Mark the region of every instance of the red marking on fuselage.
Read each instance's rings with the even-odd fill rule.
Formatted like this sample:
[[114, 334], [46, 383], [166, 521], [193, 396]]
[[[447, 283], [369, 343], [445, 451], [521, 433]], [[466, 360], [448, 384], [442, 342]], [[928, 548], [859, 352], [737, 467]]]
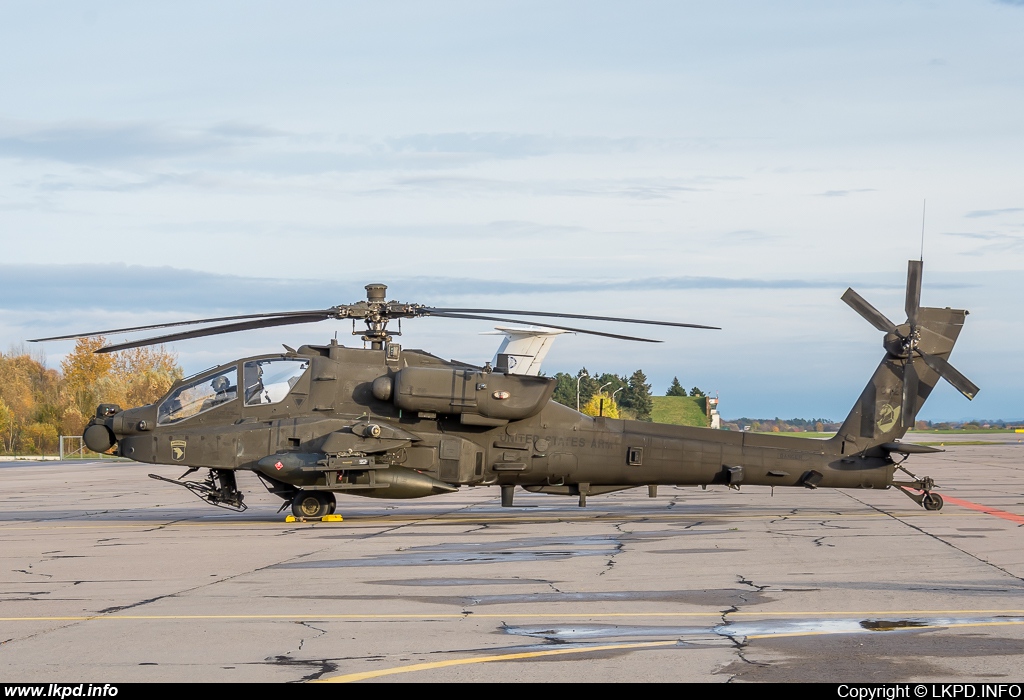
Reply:
[[946, 495], [942, 495], [944, 501], [956, 505], [991, 515], [1019, 524], [1024, 524], [1024, 516], [1019, 515], [1005, 511]]

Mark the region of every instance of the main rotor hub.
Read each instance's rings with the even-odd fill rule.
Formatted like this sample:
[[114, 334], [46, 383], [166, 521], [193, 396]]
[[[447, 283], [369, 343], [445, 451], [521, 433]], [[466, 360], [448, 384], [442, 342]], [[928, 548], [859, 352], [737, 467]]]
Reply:
[[365, 289], [367, 293], [367, 300], [372, 303], [377, 302], [386, 302], [386, 295], [387, 285], [381, 284], [370, 284], [365, 286]]

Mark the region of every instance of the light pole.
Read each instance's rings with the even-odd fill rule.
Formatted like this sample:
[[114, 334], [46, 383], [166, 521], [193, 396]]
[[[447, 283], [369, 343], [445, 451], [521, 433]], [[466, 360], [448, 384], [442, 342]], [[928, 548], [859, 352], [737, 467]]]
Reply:
[[621, 391], [625, 388], [625, 384], [624, 386], [620, 387], [614, 391], [611, 397], [612, 401], [614, 402], [616, 394]]
[[590, 377], [586, 370], [582, 370], [577, 380], [577, 412], [581, 411], [580, 410], [580, 382], [584, 376]]
[[[599, 398], [599, 416], [603, 416], [604, 402], [604, 398]], [[603, 389], [613, 382], [609, 381], [601, 386], [596, 394], [600, 397], [603, 391]]]

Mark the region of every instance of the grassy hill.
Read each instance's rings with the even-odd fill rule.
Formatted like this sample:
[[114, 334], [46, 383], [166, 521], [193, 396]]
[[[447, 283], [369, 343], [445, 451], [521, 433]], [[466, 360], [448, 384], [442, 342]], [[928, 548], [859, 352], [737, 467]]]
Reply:
[[708, 420], [706, 416], [706, 397], [658, 396], [652, 397], [654, 405], [652, 414], [652, 422], [703, 427], [708, 427]]

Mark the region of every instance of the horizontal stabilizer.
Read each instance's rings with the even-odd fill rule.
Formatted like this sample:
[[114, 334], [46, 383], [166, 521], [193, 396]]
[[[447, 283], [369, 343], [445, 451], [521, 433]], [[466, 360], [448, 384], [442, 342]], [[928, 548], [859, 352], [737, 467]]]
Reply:
[[889, 452], [895, 452], [907, 455], [914, 454], [939, 453], [946, 451], [941, 449], [929, 446], [909, 443], [895, 442], [889, 442], [881, 445], [881, 447]]

